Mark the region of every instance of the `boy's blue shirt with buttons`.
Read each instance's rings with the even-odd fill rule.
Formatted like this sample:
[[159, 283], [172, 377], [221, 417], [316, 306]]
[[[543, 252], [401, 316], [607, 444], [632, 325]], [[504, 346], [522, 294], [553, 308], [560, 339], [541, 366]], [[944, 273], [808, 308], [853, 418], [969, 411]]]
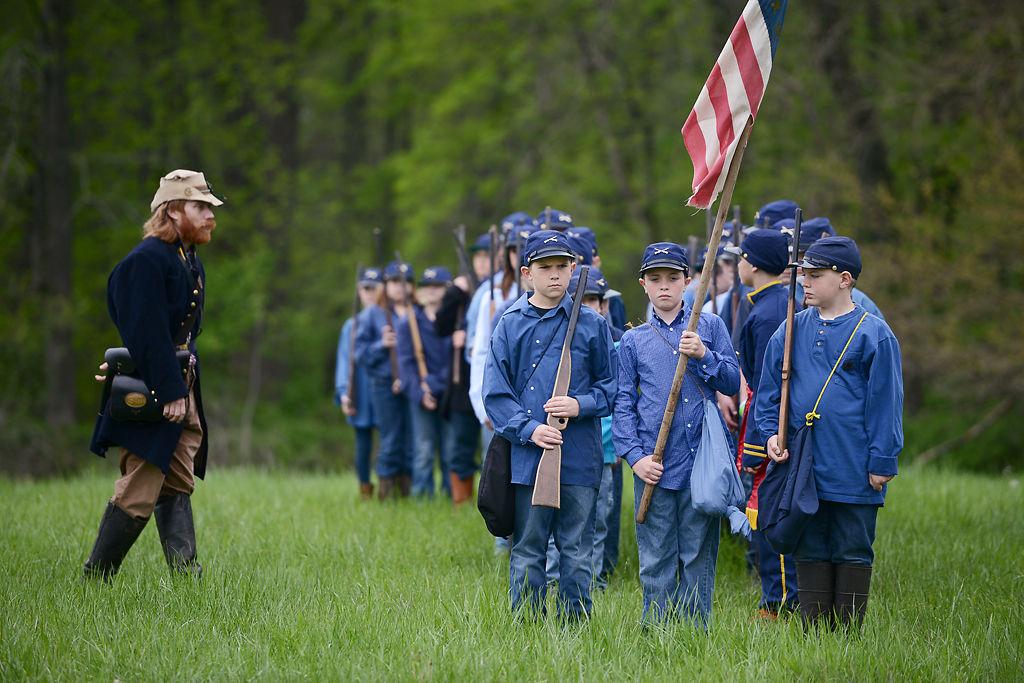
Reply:
[[[447, 387], [451, 363], [452, 349], [451, 336], [437, 336], [433, 323], [420, 306], [413, 306], [415, 313], [423, 349], [427, 373], [426, 382], [434, 398], [439, 400]], [[397, 324], [399, 366], [403, 389], [411, 401], [419, 405], [423, 396], [408, 318], [404, 318]]]
[[[854, 336], [816, 411], [821, 417], [813, 422], [814, 473], [819, 498], [833, 502], [882, 505], [886, 488], [879, 492], [869, 486], [868, 473], [887, 476], [898, 474], [897, 459], [904, 442], [902, 423], [903, 389], [900, 348], [897, 339], [885, 322], [869, 313]], [[854, 310], [832, 320], [824, 320], [815, 306], [798, 313], [795, 318], [792, 372], [790, 383], [790, 433], [803, 426], [840, 354], [866, 310], [857, 304]], [[784, 323], [772, 336], [765, 353], [763, 370], [755, 397], [754, 419], [763, 441], [777, 433], [785, 327]]]
[[[684, 306], [674, 320], [667, 324], [656, 314], [650, 322], [627, 331], [620, 340], [618, 385], [613, 422], [613, 438], [616, 452], [633, 466], [642, 458], [653, 453], [678, 359], [678, 346], [690, 315], [690, 309]], [[695, 455], [700, 443], [705, 412], [703, 398], [714, 400], [715, 390], [731, 396], [739, 390], [739, 367], [729, 334], [721, 318], [711, 313], [701, 313], [696, 330], [706, 348], [705, 358], [689, 360], [680, 396], [664, 453], [664, 472], [658, 486], [672, 491], [688, 487]], [[729, 433], [720, 414], [716, 409], [714, 419], [721, 420], [724, 432]]]
[[[512, 484], [533, 485], [542, 450], [530, 440], [535, 429], [548, 419], [543, 407], [551, 397], [573, 300], [566, 294], [558, 306], [541, 314], [525, 296], [517, 299], [501, 317], [492, 337], [484, 378], [483, 395], [487, 413], [496, 431], [511, 442]], [[572, 370], [568, 394], [579, 402], [579, 416], [570, 419], [563, 433], [561, 484], [599, 488], [603, 463], [603, 455], [599, 418], [611, 414], [615, 396], [616, 356], [606, 320], [588, 307], [581, 307], [572, 346]]]
[[[358, 362], [364, 366], [369, 376], [378, 379], [391, 379], [390, 350], [382, 344], [382, 330], [387, 324], [387, 318], [385, 310], [381, 306], [373, 305], [362, 310], [357, 319], [356, 351]], [[393, 325], [397, 328], [405, 317], [392, 313]]]

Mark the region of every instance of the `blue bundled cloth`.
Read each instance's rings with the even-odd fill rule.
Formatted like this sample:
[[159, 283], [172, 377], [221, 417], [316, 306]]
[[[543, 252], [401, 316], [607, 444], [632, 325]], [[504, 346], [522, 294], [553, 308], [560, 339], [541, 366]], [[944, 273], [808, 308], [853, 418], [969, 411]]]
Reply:
[[777, 553], [784, 555], [794, 553], [811, 517], [818, 512], [819, 502], [813, 469], [813, 455], [811, 445], [812, 426], [804, 426], [797, 430], [788, 444], [789, 458], [783, 462], [770, 462], [758, 493], [758, 524], [772, 548]]
[[745, 492], [732, 456], [732, 451], [716, 405], [708, 399], [704, 399], [705, 418], [703, 422], [700, 446], [696, 455], [690, 479], [691, 495], [691, 504], [693, 508], [709, 516], [728, 517], [732, 533], [750, 537], [750, 526], [746, 516], [739, 508], [746, 500]]

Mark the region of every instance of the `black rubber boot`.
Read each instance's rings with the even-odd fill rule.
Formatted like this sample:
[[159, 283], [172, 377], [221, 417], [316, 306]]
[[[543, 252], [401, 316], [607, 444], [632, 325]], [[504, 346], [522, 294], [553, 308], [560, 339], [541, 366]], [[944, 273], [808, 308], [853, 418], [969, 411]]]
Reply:
[[843, 629], [852, 626], [854, 630], [859, 630], [864, 620], [870, 589], [872, 565], [836, 564], [835, 569], [835, 607], [839, 624]]
[[109, 501], [103, 515], [92, 551], [83, 568], [83, 576], [88, 579], [99, 578], [108, 582], [116, 575], [126, 555], [147, 524], [148, 518], [140, 519], [132, 516]]
[[200, 577], [203, 569], [196, 559], [196, 540], [190, 496], [183, 494], [174, 494], [161, 497], [157, 502], [154, 512], [156, 523], [165, 557], [172, 572]]
[[797, 561], [797, 580], [799, 588], [799, 607], [805, 630], [824, 620], [826, 624], [831, 622], [834, 605], [835, 565], [829, 562], [801, 562]]

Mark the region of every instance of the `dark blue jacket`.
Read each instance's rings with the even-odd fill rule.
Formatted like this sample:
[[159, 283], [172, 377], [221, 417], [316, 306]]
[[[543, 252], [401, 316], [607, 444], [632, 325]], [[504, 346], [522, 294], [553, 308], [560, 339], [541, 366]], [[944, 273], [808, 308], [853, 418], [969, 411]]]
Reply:
[[[391, 377], [390, 350], [382, 344], [382, 330], [387, 324], [387, 317], [385, 309], [376, 305], [371, 305], [360, 312], [357, 318], [356, 351], [358, 361], [366, 370], [369, 377], [381, 380], [397, 379]], [[392, 320], [396, 334], [399, 326], [404, 317], [392, 312]], [[384, 416], [377, 416], [378, 420]]]
[[[205, 272], [196, 255], [195, 262], [198, 273], [195, 288], [191, 287], [189, 275], [179, 256], [180, 245], [167, 243], [155, 238], [145, 238], [114, 269], [108, 279], [107, 303], [109, 313], [142, 378], [161, 406], [187, 396], [188, 388], [175, 354], [174, 339], [193, 304], [201, 309], [204, 301]], [[166, 474], [173, 453], [183, 430], [183, 425], [165, 421], [153, 423], [116, 421], [110, 417], [108, 405], [103, 405], [97, 420], [89, 450], [103, 457], [108, 447], [119, 446], [157, 466]], [[203, 432], [202, 442], [194, 461], [194, 475], [204, 478], [207, 454], [207, 427], [203, 410], [197, 362], [193, 391]], [[190, 349], [195, 353], [195, 339], [201, 327], [201, 318], [197, 318], [192, 326]]]
[[[548, 418], [542, 407], [551, 398], [573, 300], [566, 294], [559, 305], [541, 315], [531, 306], [527, 297], [519, 297], [501, 317], [492, 337], [484, 376], [483, 395], [486, 411], [496, 431], [511, 442], [512, 484], [533, 485], [542, 450], [530, 440], [535, 429]], [[600, 418], [610, 414], [613, 406], [616, 382], [615, 352], [606, 319], [584, 305], [580, 310], [571, 349], [572, 365], [568, 395], [578, 400], [580, 413], [569, 421], [563, 433], [561, 483], [599, 488], [603, 464]]]
[[[814, 421], [812, 436], [815, 478], [820, 499], [841, 503], [883, 504], [886, 491], [877, 492], [869, 486], [868, 474], [897, 475], [897, 459], [904, 442], [902, 424], [903, 390], [900, 348], [896, 338], [885, 322], [876, 316], [868, 314], [854, 336], [839, 368], [831, 379], [816, 411], [821, 416]], [[790, 391], [789, 433], [794, 434], [811, 411], [842, 350], [865, 312], [864, 308], [856, 304], [854, 310], [831, 320], [823, 320], [816, 306], [797, 313], [795, 320]], [[762, 374], [755, 396], [754, 418], [762, 439], [766, 440], [777, 432], [781, 386], [781, 369], [785, 332], [784, 324], [773, 335], [766, 349]]]
[[[423, 348], [427, 373], [426, 382], [435, 400], [440, 400], [447, 388], [450, 374], [452, 351], [451, 336], [438, 336], [433, 323], [420, 306], [413, 306]], [[404, 317], [397, 324], [399, 370], [403, 389], [407, 396], [414, 405], [420, 406], [423, 396], [408, 317]]]
[[[739, 332], [736, 348], [741, 369], [750, 389], [755, 392], [759, 383], [765, 351], [769, 341], [779, 326], [785, 323], [788, 305], [788, 288], [780, 282], [776, 281], [757, 289], [750, 291], [744, 297], [751, 306], [748, 314]], [[752, 414], [747, 419], [748, 427], [744, 436], [743, 467], [758, 467], [766, 457], [765, 445], [754, 426], [755, 420]], [[752, 411], [755, 405], [751, 402], [746, 408]]]

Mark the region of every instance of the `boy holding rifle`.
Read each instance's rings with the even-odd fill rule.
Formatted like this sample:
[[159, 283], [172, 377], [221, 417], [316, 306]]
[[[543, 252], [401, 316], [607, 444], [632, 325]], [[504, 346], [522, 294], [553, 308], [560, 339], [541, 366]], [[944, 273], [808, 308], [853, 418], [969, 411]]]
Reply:
[[[701, 313], [696, 332], [686, 331], [691, 308], [683, 305], [683, 294], [689, 282], [686, 250], [674, 243], [662, 242], [649, 245], [644, 252], [639, 280], [653, 307], [654, 314], [649, 322], [625, 332], [620, 342], [618, 384], [613, 421], [614, 450], [627, 460], [634, 472], [635, 503], [638, 510], [646, 485], [656, 486], [644, 524], [636, 524], [643, 600], [642, 623], [647, 624], [682, 616], [706, 626], [710, 618], [720, 531], [719, 517], [706, 515], [691, 506], [690, 477], [702, 434], [705, 398], [713, 398], [716, 391], [730, 395], [739, 389], [739, 372], [736, 356], [723, 321], [717, 315]], [[661, 463], [652, 457], [665, 412], [679, 352], [690, 358]], [[707, 418], [723, 420], [717, 410]]]
[[785, 348], [785, 328], [777, 330], [768, 344], [755, 401], [754, 418], [770, 459], [783, 463], [791, 454], [780, 440], [780, 407], [787, 388], [789, 443], [797, 443], [796, 430], [814, 428], [806, 442], [813, 454], [813, 477], [819, 506], [798, 540], [795, 555], [800, 591], [800, 609], [806, 625], [821, 621], [858, 626], [862, 623], [869, 593], [877, 512], [884, 502], [887, 483], [897, 474], [897, 457], [903, 446], [902, 414], [903, 392], [899, 343], [886, 323], [852, 301], [852, 291], [863, 264], [856, 243], [847, 237], [825, 237], [811, 245], [798, 265], [803, 269], [803, 288], [808, 308], [796, 314], [792, 334], [793, 373], [786, 386], [780, 369]]
[[[610, 413], [615, 391], [615, 357], [607, 321], [588, 307], [578, 310], [575, 328], [571, 326], [573, 303], [566, 290], [577, 261], [564, 234], [543, 229], [530, 235], [523, 249], [520, 272], [533, 288], [533, 295], [517, 299], [499, 321], [492, 335], [484, 382], [484, 405], [495, 430], [511, 442], [512, 483], [515, 487], [515, 519], [510, 561], [510, 592], [513, 611], [523, 608], [543, 615], [546, 592], [545, 558], [549, 539], [553, 534], [559, 554], [558, 608], [560, 616], [570, 621], [588, 617], [591, 609], [591, 560], [597, 496], [603, 470], [599, 418]], [[558, 470], [557, 507], [533, 505], [535, 486], [551, 482], [534, 481], [543, 451], [561, 450], [561, 464]], [[560, 369], [567, 372], [564, 350], [570, 351], [571, 378], [566, 395], [552, 395]]]
[[365, 500], [372, 498], [374, 489], [370, 477], [373, 434], [376, 421], [371, 402], [369, 379], [365, 365], [359, 362], [355, 350], [357, 331], [356, 320], [360, 311], [376, 304], [379, 299], [382, 285], [382, 274], [378, 268], [364, 268], [359, 271], [357, 287], [357, 307], [352, 317], [344, 322], [337, 349], [337, 358], [335, 378], [335, 401], [341, 408], [349, 423], [354, 429], [356, 437], [356, 454], [355, 461], [361, 498]]
[[411, 491], [414, 496], [434, 496], [434, 470], [435, 456], [440, 460], [442, 489], [451, 493], [448, 479], [452, 435], [450, 422], [443, 418], [439, 408], [440, 400], [448, 386], [452, 351], [451, 337], [437, 335], [434, 324], [441, 301], [452, 278], [450, 272], [440, 265], [422, 270], [414, 297], [420, 305], [412, 304], [408, 315], [398, 323], [397, 336], [400, 374], [403, 388], [409, 401], [414, 439], [414, 447]]
[[[740, 366], [746, 381], [746, 406], [753, 406], [753, 393], [760, 381], [765, 351], [771, 337], [787, 318], [788, 291], [780, 278], [789, 263], [789, 241], [783, 232], [758, 227], [749, 232], [740, 247], [726, 247], [727, 251], [740, 258], [737, 265], [741, 282], [749, 289], [746, 298], [750, 305], [749, 313], [735, 337]], [[753, 476], [753, 487], [747, 511], [753, 531], [751, 542], [755, 553], [762, 592], [757, 617], [773, 621], [783, 609], [795, 609], [797, 597], [797, 581], [792, 557], [779, 555], [771, 548], [762, 531], [757, 529], [757, 490], [765, 474], [768, 461], [763, 440], [759, 437], [748, 408], [739, 429], [741, 464], [744, 472]]]
[[397, 362], [398, 341], [395, 329], [407, 312], [414, 270], [408, 263], [393, 261], [384, 268], [384, 284], [378, 304], [365, 309], [358, 315], [355, 351], [360, 362], [365, 365], [370, 379], [370, 392], [373, 412], [376, 417], [380, 438], [377, 462], [379, 485], [378, 495], [381, 501], [396, 495], [404, 497], [409, 494], [411, 486], [411, 419], [408, 402], [404, 393]]

